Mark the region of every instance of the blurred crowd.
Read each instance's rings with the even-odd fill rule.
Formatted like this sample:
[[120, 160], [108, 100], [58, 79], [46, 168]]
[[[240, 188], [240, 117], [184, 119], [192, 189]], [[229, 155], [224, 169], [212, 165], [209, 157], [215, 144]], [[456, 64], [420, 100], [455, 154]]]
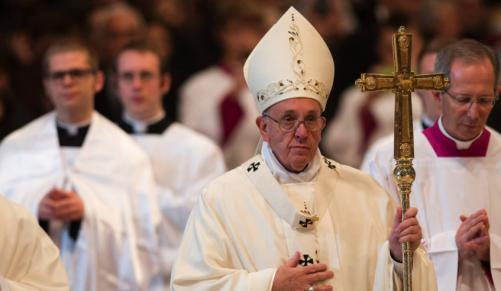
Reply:
[[[470, 37], [492, 46], [501, 54], [501, 2], [494, 0], [237, 0], [134, 0], [124, 1], [102, 0], [5, 0], [0, 2], [0, 138], [52, 109], [45, 95], [42, 84], [41, 58], [46, 48], [53, 40], [70, 35], [80, 37], [88, 41], [99, 54], [101, 68], [108, 77], [105, 89], [96, 96], [96, 109], [108, 118], [116, 120], [121, 111], [119, 103], [115, 96], [111, 77], [114, 57], [119, 48], [134, 39], [143, 38], [159, 49], [169, 59], [173, 80], [172, 89], [164, 98], [165, 109], [170, 118], [190, 124], [190, 120], [183, 120], [181, 113], [183, 85], [199, 72], [216, 65], [224, 65], [235, 79], [235, 87], [244, 86], [241, 70], [243, 63], [258, 40], [267, 29], [292, 4], [307, 17], [327, 42], [334, 56], [336, 69], [333, 91], [325, 112], [328, 122], [334, 120], [339, 113], [343, 93], [350, 88], [361, 72], [391, 72], [392, 64], [390, 32], [395, 32], [400, 25], [406, 25], [414, 35], [413, 49], [416, 54], [423, 44], [435, 39], [455, 39], [463, 37]], [[501, 128], [500, 104], [496, 105], [489, 124], [498, 130]], [[223, 147], [226, 140], [215, 140]]]

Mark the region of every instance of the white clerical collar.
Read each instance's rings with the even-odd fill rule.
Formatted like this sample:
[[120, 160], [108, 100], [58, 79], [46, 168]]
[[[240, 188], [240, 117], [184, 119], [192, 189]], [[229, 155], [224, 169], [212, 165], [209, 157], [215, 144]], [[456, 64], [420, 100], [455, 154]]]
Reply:
[[467, 141], [462, 141], [457, 139], [453, 137], [448, 134], [443, 125], [442, 121], [442, 117], [440, 117], [438, 121], [439, 128], [442, 133], [448, 138], [456, 143], [456, 148], [459, 150], [464, 150], [469, 148], [475, 140], [476, 140], [480, 137], [482, 133], [481, 133], [476, 137], [471, 140]]
[[306, 169], [299, 173], [294, 173], [287, 170], [278, 160], [275, 155], [272, 151], [267, 142], [263, 142], [261, 150], [261, 154], [266, 164], [269, 168], [273, 175], [277, 180], [281, 184], [291, 183], [308, 182], [312, 181], [313, 179], [319, 171], [320, 167], [320, 152], [317, 148], [317, 153]]
[[126, 122], [130, 124], [133, 129], [134, 134], [135, 133], [146, 133], [149, 125], [153, 124], [161, 120], [165, 117], [165, 112], [163, 109], [151, 118], [150, 119], [141, 121], [136, 119], [131, 116], [126, 112], [123, 113], [123, 118]]
[[91, 119], [85, 120], [80, 122], [72, 123], [68, 123], [62, 122], [56, 119], [57, 125], [65, 130], [66, 130], [67, 133], [72, 136], [76, 136], [78, 133], [79, 128], [81, 128], [90, 125], [91, 121]]

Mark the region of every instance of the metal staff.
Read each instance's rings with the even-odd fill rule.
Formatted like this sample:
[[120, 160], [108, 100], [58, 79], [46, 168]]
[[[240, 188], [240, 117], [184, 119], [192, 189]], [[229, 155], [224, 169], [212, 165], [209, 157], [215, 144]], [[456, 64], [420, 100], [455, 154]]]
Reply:
[[[412, 166], [412, 161], [414, 157], [414, 149], [413, 134], [411, 93], [416, 89], [425, 90], [444, 91], [449, 84], [447, 78], [442, 74], [430, 74], [416, 75], [411, 70], [411, 62], [412, 34], [408, 33], [406, 28], [402, 26], [393, 36], [392, 48], [393, 48], [394, 71], [392, 75], [365, 73], [361, 74], [361, 78], [355, 82], [362, 92], [369, 91], [391, 90], [395, 95], [394, 140], [394, 157], [396, 164], [393, 173], [393, 177], [394, 181], [397, 185], [399, 194], [401, 198], [402, 216], [402, 220], [404, 219], [406, 210], [411, 206], [409, 202], [412, 184], [415, 178], [415, 172]], [[410, 243], [402, 243], [403, 259], [403, 277], [404, 291], [412, 291], [412, 252], [410, 248]]]

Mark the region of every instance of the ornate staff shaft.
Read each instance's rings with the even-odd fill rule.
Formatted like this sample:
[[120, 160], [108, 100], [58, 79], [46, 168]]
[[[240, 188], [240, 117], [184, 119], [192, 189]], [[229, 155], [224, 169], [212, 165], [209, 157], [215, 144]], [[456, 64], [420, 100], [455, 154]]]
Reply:
[[[394, 157], [396, 164], [393, 173], [393, 177], [394, 181], [397, 185], [401, 200], [402, 216], [402, 222], [405, 217], [405, 213], [410, 206], [410, 196], [412, 183], [415, 179], [415, 172], [412, 166], [412, 161], [414, 156], [413, 152], [413, 141], [412, 114], [409, 114], [408, 110], [412, 113], [411, 103], [410, 105], [411, 93], [407, 94], [402, 94], [401, 98], [397, 98], [395, 105], [395, 124], [394, 147]], [[412, 251], [409, 242], [402, 243], [403, 277], [403, 282], [404, 290], [408, 291], [412, 290]]]

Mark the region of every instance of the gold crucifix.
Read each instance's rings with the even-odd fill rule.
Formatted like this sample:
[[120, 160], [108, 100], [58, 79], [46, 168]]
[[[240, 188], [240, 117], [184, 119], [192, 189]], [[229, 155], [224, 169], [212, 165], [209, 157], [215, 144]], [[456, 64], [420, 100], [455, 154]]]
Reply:
[[[442, 74], [430, 74], [416, 75], [411, 70], [411, 60], [412, 34], [408, 33], [406, 28], [401, 26], [396, 34], [393, 35], [393, 40], [392, 45], [393, 49], [394, 71], [393, 75], [365, 73], [361, 74], [361, 78], [355, 81], [356, 86], [360, 88], [362, 92], [369, 91], [392, 90], [396, 97], [395, 104], [394, 127], [394, 157], [396, 164], [393, 173], [393, 178], [398, 187], [398, 191], [401, 197], [402, 215], [402, 221], [406, 211], [410, 206], [409, 200], [412, 184], [415, 178], [415, 172], [412, 166], [412, 161], [414, 153], [411, 93], [416, 89], [426, 90], [443, 91], [448, 87], [449, 83], [447, 78]], [[412, 291], [412, 279], [411, 275], [412, 265], [412, 253], [409, 243], [402, 243], [403, 257], [403, 283], [404, 291]]]

